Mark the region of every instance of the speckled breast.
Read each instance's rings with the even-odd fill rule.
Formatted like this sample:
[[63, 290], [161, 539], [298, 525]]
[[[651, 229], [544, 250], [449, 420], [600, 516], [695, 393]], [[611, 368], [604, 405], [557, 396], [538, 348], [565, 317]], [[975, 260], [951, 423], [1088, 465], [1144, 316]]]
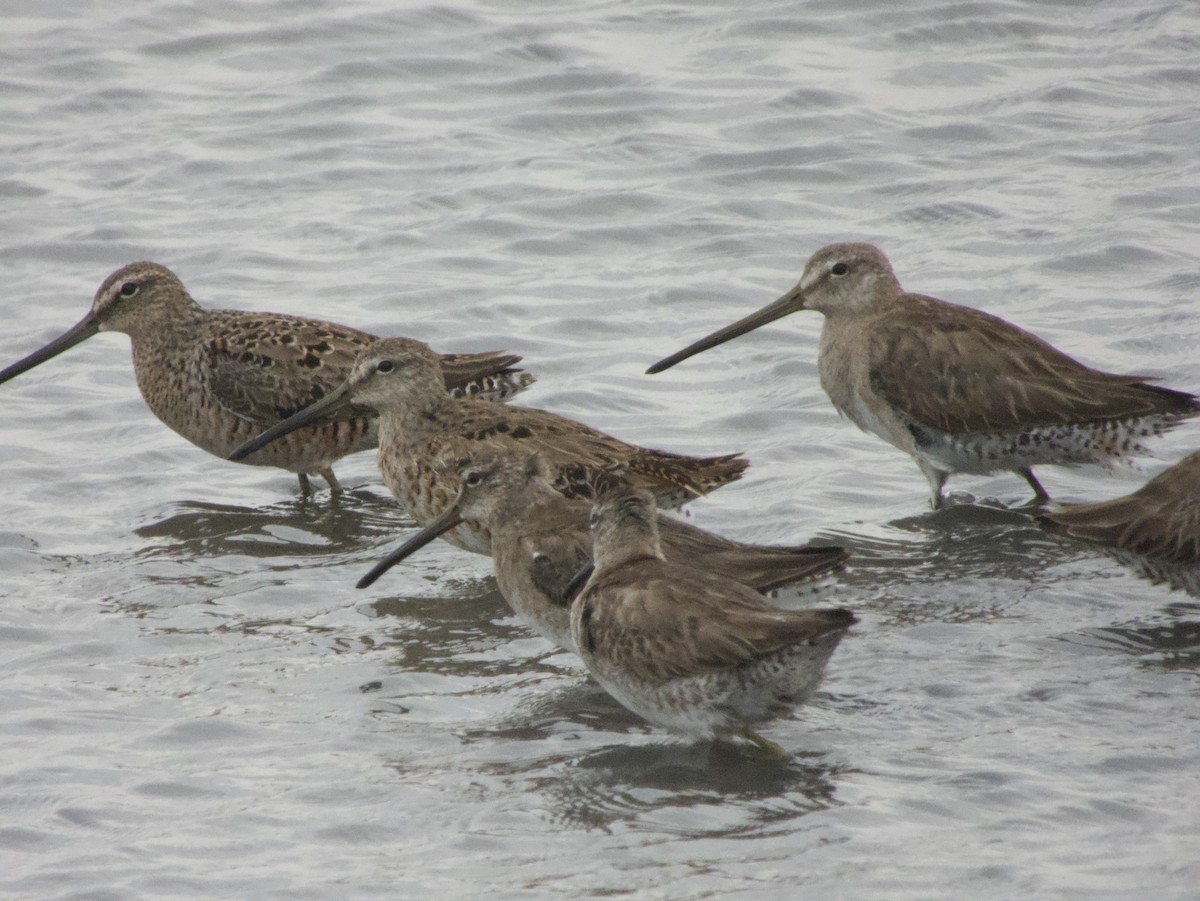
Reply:
[[[380, 446], [379, 467], [386, 485], [397, 501], [406, 507], [417, 523], [423, 527], [429, 525], [450, 509], [457, 500], [457, 485], [447, 484], [430, 464], [418, 454], [409, 455], [392, 440]], [[467, 521], [440, 536], [463, 550], [488, 555], [492, 552], [490, 533], [479, 521]]]
[[[203, 450], [223, 458], [274, 423], [252, 421], [229, 412], [206, 389], [200, 362], [190, 355], [173, 355], [159, 351], [139, 351], [135, 346], [133, 359], [138, 386], [148, 407], [168, 427]], [[317, 472], [349, 453], [368, 450], [378, 446], [377, 425], [375, 419], [358, 418], [298, 429], [243, 460], [246, 464], [274, 466], [294, 472]]]

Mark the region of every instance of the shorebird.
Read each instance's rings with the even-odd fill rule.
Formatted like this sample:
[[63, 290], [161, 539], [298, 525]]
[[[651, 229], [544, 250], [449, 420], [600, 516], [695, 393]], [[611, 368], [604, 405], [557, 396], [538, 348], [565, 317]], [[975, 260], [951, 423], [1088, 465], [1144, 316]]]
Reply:
[[[0, 372], [1, 384], [103, 331], [123, 332], [130, 337], [137, 384], [150, 410], [169, 427], [203, 450], [224, 458], [247, 439], [314, 402], [343, 382], [358, 351], [377, 340], [376, 336], [330, 322], [280, 314], [200, 308], [174, 273], [156, 263], [140, 262], [124, 266], [103, 281], [86, 316], [60, 337]], [[335, 492], [340, 490], [331, 465], [342, 456], [377, 446], [377, 429], [372, 411], [349, 407], [336, 417], [328, 417], [247, 460], [246, 464], [276, 466], [298, 474], [302, 491], [309, 490], [308, 473], [320, 474]], [[446, 390], [504, 399], [534, 381], [530, 374], [512, 368], [520, 356], [492, 352], [441, 356], [440, 369]]]
[[[592, 542], [589, 523], [593, 503], [585, 497], [567, 498], [554, 488], [546, 462], [538, 452], [514, 452], [512, 448], [447, 448], [435, 465], [445, 482], [457, 481], [458, 499], [439, 517], [394, 551], [358, 582], [359, 589], [369, 586], [383, 573], [448, 530], [468, 520], [481, 522], [491, 535], [491, 553], [498, 586], [514, 612], [535, 631], [563, 649], [575, 650], [570, 635], [570, 600], [591, 572]], [[666, 558], [683, 567], [714, 570], [761, 593], [799, 582], [813, 582], [841, 568], [848, 555], [841, 547], [763, 546], [728, 540], [668, 516], [658, 520], [662, 546]]]
[[[378, 410], [380, 423], [379, 466], [388, 489], [422, 526], [430, 524], [450, 508], [458, 494], [457, 480], [444, 477], [433, 465], [446, 443], [461, 443], [472, 452], [492, 446], [526, 453], [537, 450], [544, 456], [556, 488], [567, 497], [579, 493], [590, 473], [619, 464], [637, 484], [650, 488], [664, 504], [677, 505], [739, 477], [749, 462], [735, 453], [704, 459], [633, 446], [572, 420], [542, 410], [485, 403], [472, 398], [450, 399], [442, 389], [437, 356], [424, 343], [410, 339], [382, 339], [361, 352], [345, 382], [320, 400], [263, 433], [234, 452], [231, 459], [238, 459], [295, 430], [356, 405]], [[490, 533], [479, 523], [471, 520], [446, 533], [447, 540], [469, 551], [490, 554]]]
[[1111, 500], [1088, 504], [1053, 505], [1038, 518], [1049, 531], [1100, 546], [1121, 561], [1132, 566], [1154, 581], [1167, 581], [1174, 587], [1200, 596], [1200, 452], [1192, 454], [1164, 471], [1131, 494]]
[[619, 483], [601, 492], [592, 519], [595, 571], [571, 607], [571, 634], [583, 662], [598, 683], [630, 710], [669, 730], [700, 738], [732, 739], [740, 736], [783, 758], [782, 748], [754, 732], [751, 727], [807, 699], [819, 681], [830, 656], [856, 617], [846, 609], [788, 611], [771, 607], [759, 594], [714, 567], [672, 561], [661, 546], [657, 513], [647, 493]]
[[884, 253], [869, 243], [831, 244], [812, 255], [797, 286], [770, 305], [654, 364], [647, 372], [658, 373], [685, 359], [798, 310], [812, 309], [825, 315], [817, 362], [821, 385], [842, 415], [912, 456], [930, 483], [933, 507], [941, 506], [943, 485], [950, 474], [1013, 471], [1027, 480], [1039, 503], [1048, 497], [1031, 470], [1036, 465], [1114, 464], [1146, 451], [1141, 439], [1158, 435], [1200, 411], [1195, 395], [1148, 384], [1145, 376], [1111, 374], [1087, 367], [1032, 334], [986, 312], [903, 291]]

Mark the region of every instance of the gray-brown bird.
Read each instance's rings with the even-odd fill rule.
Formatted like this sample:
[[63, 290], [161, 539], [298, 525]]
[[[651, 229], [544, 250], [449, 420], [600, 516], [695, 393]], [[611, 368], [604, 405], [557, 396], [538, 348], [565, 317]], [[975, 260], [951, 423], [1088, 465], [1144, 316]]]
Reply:
[[[319, 399], [344, 381], [358, 352], [377, 340], [376, 336], [331, 322], [281, 314], [200, 308], [174, 273], [156, 263], [142, 262], [125, 265], [103, 281], [86, 316], [63, 335], [0, 372], [1, 384], [105, 330], [129, 335], [137, 384], [150, 410], [175, 432], [205, 451], [224, 458], [245, 441]], [[339, 415], [322, 419], [242, 462], [279, 467], [298, 474], [302, 490], [308, 491], [308, 473], [322, 475], [334, 491], [340, 490], [331, 465], [346, 454], [373, 448], [378, 443], [375, 415], [366, 408], [346, 408]], [[444, 355], [438, 360], [445, 391], [504, 399], [533, 382], [532, 375], [512, 368], [520, 356], [492, 352]]]
[[1154, 581], [1165, 581], [1192, 594], [1200, 595], [1200, 452], [1192, 454], [1164, 471], [1131, 494], [1106, 501], [1087, 504], [1053, 505], [1039, 517], [1048, 530], [1099, 546]]
[[941, 506], [943, 485], [950, 474], [1014, 471], [1027, 480], [1039, 502], [1048, 497], [1031, 470], [1036, 465], [1113, 464], [1146, 451], [1141, 440], [1158, 435], [1200, 411], [1195, 395], [1152, 385], [1145, 376], [1111, 374], [1087, 367], [1035, 336], [995, 316], [902, 289], [884, 253], [870, 244], [852, 243], [825, 246], [811, 257], [798, 284], [772, 304], [656, 363], [647, 372], [658, 373], [687, 358], [799, 310], [812, 309], [826, 316], [817, 355], [820, 383], [841, 414], [912, 456], [930, 484], [934, 508]]
[[757, 734], [752, 727], [804, 701], [816, 687], [835, 648], [857, 618], [846, 609], [783, 610], [772, 607], [759, 594], [715, 568], [672, 561], [663, 551], [656, 509], [649, 495], [624, 483], [602, 493], [592, 516], [595, 571], [572, 606], [571, 634], [582, 660], [596, 681], [626, 707], [657, 725], [692, 737], [728, 740], [741, 736], [782, 758], [781, 747]]

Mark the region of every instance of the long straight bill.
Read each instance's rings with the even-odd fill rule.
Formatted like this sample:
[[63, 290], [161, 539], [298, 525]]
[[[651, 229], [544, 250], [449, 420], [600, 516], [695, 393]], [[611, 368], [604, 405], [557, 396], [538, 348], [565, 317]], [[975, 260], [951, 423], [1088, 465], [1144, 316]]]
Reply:
[[712, 348], [783, 317], [802, 308], [804, 304], [804, 295], [798, 286], [774, 302], [742, 319], [699, 340], [679, 351], [659, 361], [647, 369], [647, 374], [655, 374], [663, 371], [690, 357]]
[[302, 427], [323, 421], [331, 412], [348, 405], [351, 389], [349, 383], [344, 383], [326, 396], [278, 423], [241, 445], [230, 454], [228, 460], [239, 461], [276, 440]]
[[5, 382], [29, 370], [91, 337], [99, 332], [99, 325], [94, 315], [90, 312], [82, 320], [65, 333], [38, 350], [6, 368], [0, 372], [0, 383]]
[[366, 588], [373, 584], [381, 575], [393, 566], [402, 561], [463, 521], [456, 506], [412, 537], [377, 564], [355, 584], [358, 589]]

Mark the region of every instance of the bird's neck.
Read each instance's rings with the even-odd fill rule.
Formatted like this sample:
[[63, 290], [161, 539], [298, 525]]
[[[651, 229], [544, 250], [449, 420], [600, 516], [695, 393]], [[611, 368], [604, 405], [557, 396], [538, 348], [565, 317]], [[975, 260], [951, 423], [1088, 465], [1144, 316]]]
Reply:
[[214, 313], [199, 306], [187, 295], [165, 301], [161, 301], [137, 310], [135, 314], [124, 316], [118, 312], [101, 324], [100, 330], [119, 332], [128, 335], [135, 345], [150, 345], [167, 341], [178, 341], [180, 336], [187, 336], [191, 344], [197, 340], [206, 319]]
[[435, 387], [431, 385], [421, 387], [428, 390], [412, 391], [380, 411], [380, 447], [391, 445], [408, 445], [416, 443], [426, 443], [431, 437], [449, 430], [458, 418], [457, 401], [449, 397], [442, 385]]
[[643, 559], [664, 559], [660, 542], [656, 511], [651, 505], [626, 503], [607, 511], [593, 533], [593, 555], [597, 571], [618, 568]]
[[189, 303], [155, 311], [128, 322], [119, 322], [101, 330], [125, 333], [130, 338], [134, 367], [139, 376], [146, 367], [170, 370], [182, 369], [194, 364], [198, 351], [206, 345], [206, 318], [208, 313], [189, 299]]

